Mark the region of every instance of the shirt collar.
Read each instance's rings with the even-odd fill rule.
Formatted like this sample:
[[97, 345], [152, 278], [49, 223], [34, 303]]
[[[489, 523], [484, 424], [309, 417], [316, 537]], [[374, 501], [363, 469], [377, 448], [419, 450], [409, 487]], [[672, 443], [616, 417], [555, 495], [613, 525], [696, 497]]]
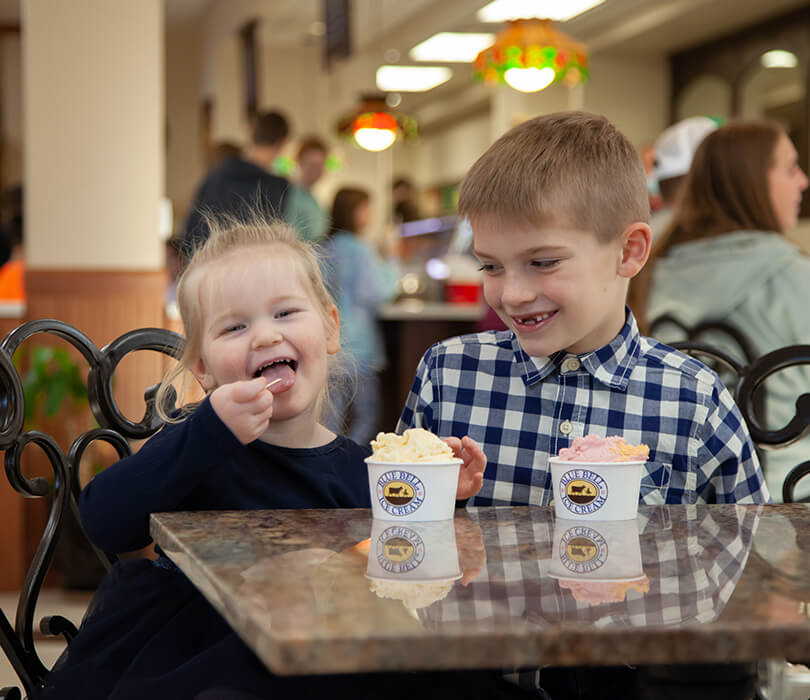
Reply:
[[[640, 353], [640, 335], [636, 321], [630, 309], [626, 307], [626, 321], [618, 335], [608, 344], [596, 350], [578, 356], [582, 367], [600, 382], [610, 387], [622, 390], [626, 389], [632, 371], [638, 361]], [[555, 371], [559, 373], [563, 360], [570, 355], [563, 350], [546, 357], [532, 357], [525, 352], [512, 332], [512, 345], [516, 361], [521, 367], [521, 377], [527, 386], [535, 383], [545, 378]]]

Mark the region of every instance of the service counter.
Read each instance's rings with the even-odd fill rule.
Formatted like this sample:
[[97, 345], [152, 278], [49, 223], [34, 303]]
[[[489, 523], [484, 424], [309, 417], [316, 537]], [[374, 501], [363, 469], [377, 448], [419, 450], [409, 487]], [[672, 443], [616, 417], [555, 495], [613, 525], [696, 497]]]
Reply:
[[388, 362], [388, 366], [382, 376], [382, 395], [383, 407], [379, 430], [393, 431], [403, 407], [413, 380], [418, 363], [426, 349], [434, 343], [450, 337], [475, 332], [484, 313], [484, 308], [477, 304], [453, 304], [415, 300], [408, 300], [382, 306], [377, 314], [382, 328]]

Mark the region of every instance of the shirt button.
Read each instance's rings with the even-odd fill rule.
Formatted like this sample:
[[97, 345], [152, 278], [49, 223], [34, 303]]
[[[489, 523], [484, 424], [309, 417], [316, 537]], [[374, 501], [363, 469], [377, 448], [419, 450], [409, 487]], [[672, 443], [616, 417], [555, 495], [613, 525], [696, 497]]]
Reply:
[[568, 435], [572, 432], [573, 428], [572, 423], [568, 420], [564, 420], [560, 425], [559, 429], [562, 434]]
[[579, 359], [575, 357], [569, 357], [565, 362], [564, 367], [566, 371], [576, 371], [580, 369], [581, 363]]

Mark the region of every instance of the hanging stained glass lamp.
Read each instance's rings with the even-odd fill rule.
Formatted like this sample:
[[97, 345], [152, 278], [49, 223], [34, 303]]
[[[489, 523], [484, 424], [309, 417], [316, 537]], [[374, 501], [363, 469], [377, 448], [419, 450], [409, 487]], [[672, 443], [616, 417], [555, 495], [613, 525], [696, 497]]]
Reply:
[[400, 137], [407, 139], [415, 136], [417, 131], [416, 122], [412, 118], [402, 115], [396, 115], [389, 110], [384, 97], [363, 97], [358, 107], [339, 121], [337, 127], [338, 134], [343, 137], [352, 139], [359, 146], [370, 151], [381, 151], [387, 149]]
[[473, 63], [474, 76], [477, 80], [494, 84], [505, 83], [522, 92], [536, 92], [555, 82], [560, 82], [569, 86], [576, 85], [589, 79], [588, 56], [586, 47], [555, 28], [550, 19], [517, 19], [509, 22], [507, 27], [497, 34], [494, 44], [480, 52]]

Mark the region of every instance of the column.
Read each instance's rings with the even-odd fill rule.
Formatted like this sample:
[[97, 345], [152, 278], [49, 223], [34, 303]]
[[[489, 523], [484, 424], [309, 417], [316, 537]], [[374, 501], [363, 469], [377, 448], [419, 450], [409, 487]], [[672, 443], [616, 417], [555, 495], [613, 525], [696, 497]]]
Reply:
[[[29, 318], [52, 317], [75, 325], [100, 346], [136, 327], [163, 326], [164, 243], [159, 232], [159, 202], [164, 190], [165, 130], [163, 45], [164, 23], [163, 0], [141, 0], [123, 3], [106, 0], [27, 0], [23, 4], [23, 35], [25, 234]], [[139, 373], [134, 379], [132, 412], [142, 411], [142, 393], [148, 379]]]

